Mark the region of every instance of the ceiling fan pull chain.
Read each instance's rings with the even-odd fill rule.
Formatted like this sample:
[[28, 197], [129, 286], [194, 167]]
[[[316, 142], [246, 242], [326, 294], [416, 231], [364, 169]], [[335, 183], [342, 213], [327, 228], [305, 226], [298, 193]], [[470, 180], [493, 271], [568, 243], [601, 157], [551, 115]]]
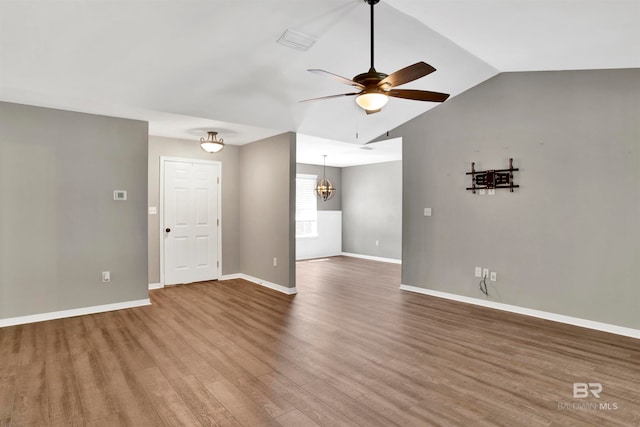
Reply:
[[356, 111], [355, 116], [355, 126], [356, 130], [355, 135], [357, 140], [359, 137], [358, 132], [359, 128], [358, 123], [358, 111]]

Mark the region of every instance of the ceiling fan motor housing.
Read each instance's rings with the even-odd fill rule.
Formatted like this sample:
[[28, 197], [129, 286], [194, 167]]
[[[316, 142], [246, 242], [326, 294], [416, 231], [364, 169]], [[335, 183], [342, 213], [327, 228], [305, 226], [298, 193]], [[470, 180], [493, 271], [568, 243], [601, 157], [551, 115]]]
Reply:
[[388, 76], [387, 74], [378, 72], [373, 68], [370, 68], [368, 72], [360, 74], [354, 77], [352, 80], [368, 88], [372, 86], [377, 86], [379, 82]]

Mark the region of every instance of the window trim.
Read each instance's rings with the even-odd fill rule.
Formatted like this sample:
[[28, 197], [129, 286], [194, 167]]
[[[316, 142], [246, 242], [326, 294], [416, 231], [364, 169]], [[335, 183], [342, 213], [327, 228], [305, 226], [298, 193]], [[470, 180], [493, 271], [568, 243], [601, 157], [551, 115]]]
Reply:
[[[296, 173], [296, 202], [295, 221], [296, 225], [295, 230], [296, 231], [295, 238], [298, 239], [303, 239], [318, 238], [318, 217], [317, 198], [315, 194], [315, 190], [317, 183], [318, 175], [314, 174], [300, 174]], [[308, 211], [313, 212], [314, 219], [302, 220], [298, 220], [299, 206], [299, 202], [302, 203], [299, 197], [299, 191], [305, 191], [300, 189], [299, 189], [298, 180], [304, 180], [309, 182], [307, 183], [313, 183], [312, 192], [312, 196], [314, 203], [314, 209], [305, 209]], [[304, 234], [298, 234], [298, 224], [303, 222], [307, 222], [311, 224], [311, 232]], [[309, 185], [305, 185], [306, 189], [310, 187]]]

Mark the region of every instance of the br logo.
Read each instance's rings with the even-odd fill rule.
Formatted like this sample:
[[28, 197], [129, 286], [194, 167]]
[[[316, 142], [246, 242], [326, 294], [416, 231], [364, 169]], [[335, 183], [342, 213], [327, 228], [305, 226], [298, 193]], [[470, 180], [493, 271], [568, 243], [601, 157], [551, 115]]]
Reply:
[[573, 398], [588, 398], [590, 393], [596, 398], [600, 398], [600, 394], [603, 390], [603, 386], [599, 383], [573, 383]]

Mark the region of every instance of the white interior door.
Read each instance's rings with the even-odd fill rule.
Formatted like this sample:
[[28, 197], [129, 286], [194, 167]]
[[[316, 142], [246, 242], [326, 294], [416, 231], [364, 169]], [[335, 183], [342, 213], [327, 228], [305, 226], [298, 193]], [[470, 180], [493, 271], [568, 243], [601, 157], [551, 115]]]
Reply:
[[219, 231], [218, 202], [220, 164], [205, 164], [182, 161], [164, 160], [163, 228], [164, 250], [164, 284], [168, 285], [218, 279], [218, 235]]

